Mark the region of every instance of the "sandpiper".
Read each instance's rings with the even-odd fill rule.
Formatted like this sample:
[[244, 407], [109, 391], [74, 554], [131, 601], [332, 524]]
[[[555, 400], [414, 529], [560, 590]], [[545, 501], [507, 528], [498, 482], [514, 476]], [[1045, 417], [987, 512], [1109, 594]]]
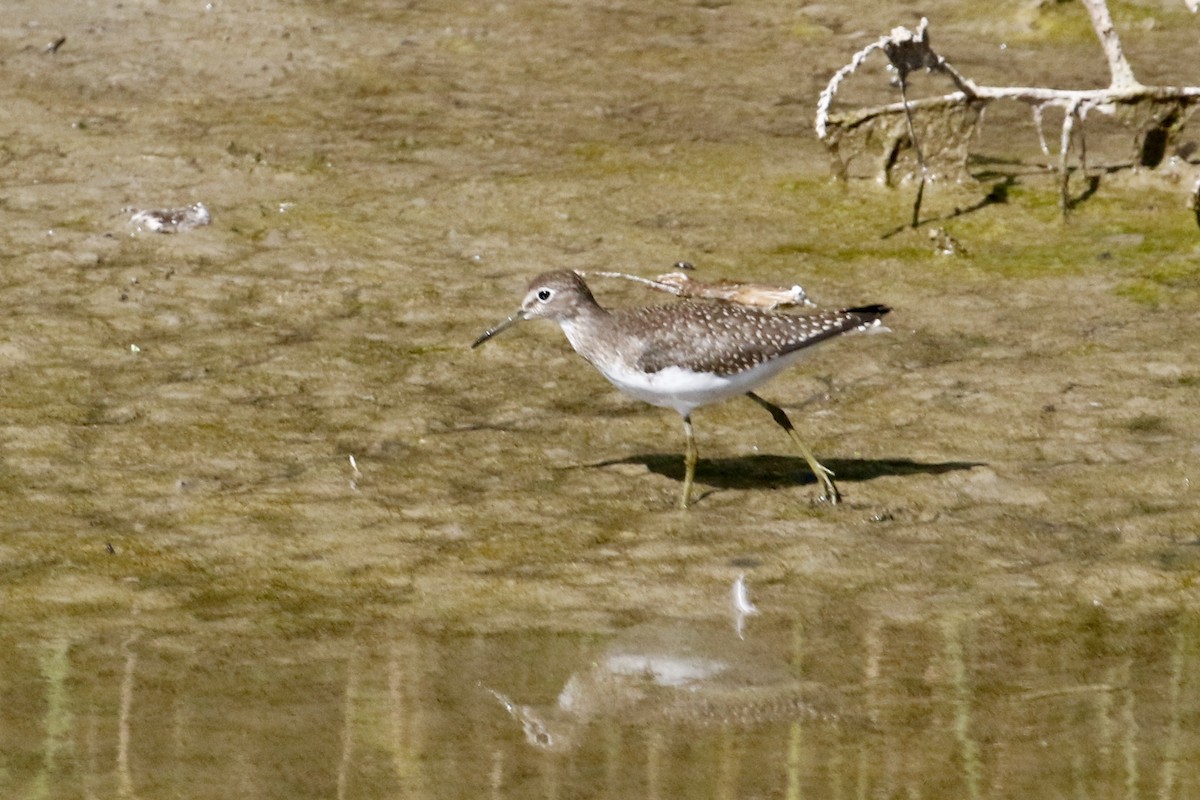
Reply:
[[474, 340], [472, 349], [521, 320], [544, 318], [558, 322], [572, 347], [622, 392], [650, 404], [674, 409], [682, 416], [686, 440], [685, 471], [680, 507], [685, 508], [690, 504], [697, 454], [691, 419], [694, 409], [744, 394], [766, 409], [794, 441], [821, 486], [821, 499], [832, 504], [840, 500], [831, 471], [817, 461], [781, 408], [756, 395], [753, 390], [799, 359], [810, 346], [842, 334], [876, 327], [890, 308], [882, 304], [809, 314], [773, 313], [736, 305], [689, 302], [624, 309], [605, 309], [596, 301], [583, 279], [573, 271], [548, 271], [533, 279], [518, 311]]

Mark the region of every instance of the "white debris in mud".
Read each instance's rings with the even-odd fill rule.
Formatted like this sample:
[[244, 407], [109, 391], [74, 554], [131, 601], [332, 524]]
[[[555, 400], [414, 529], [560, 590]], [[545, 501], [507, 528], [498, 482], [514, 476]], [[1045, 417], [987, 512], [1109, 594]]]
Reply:
[[153, 210], [134, 210], [129, 223], [138, 231], [146, 231], [166, 234], [179, 232], [210, 224], [212, 215], [201, 201], [182, 208]]

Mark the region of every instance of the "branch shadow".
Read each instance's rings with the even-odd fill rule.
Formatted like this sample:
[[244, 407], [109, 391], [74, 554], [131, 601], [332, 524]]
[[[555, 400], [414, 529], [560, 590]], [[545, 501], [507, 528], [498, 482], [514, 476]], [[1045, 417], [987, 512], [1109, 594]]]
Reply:
[[[1068, 211], [1072, 211], [1084, 203], [1097, 193], [1100, 187], [1101, 181], [1101, 174], [1093, 174], [1084, 175], [1084, 188], [1079, 194], [1074, 196], [1068, 195], [1066, 203]], [[1109, 172], [1114, 170], [1106, 170], [1105, 175]], [[1075, 170], [1068, 170], [1073, 174]]]
[[[949, 221], [962, 216], [975, 213], [992, 206], [1007, 204], [1009, 190], [1017, 184], [1017, 174], [1004, 175], [990, 174], [990, 178], [995, 178], [986, 194], [972, 204], [960, 207], [956, 206], [952, 211], [936, 216], [921, 219], [915, 226], [910, 223], [899, 225], [883, 233], [880, 238], [886, 240], [907, 231]], [[1078, 173], [1082, 174], [1083, 187], [1075, 194], [1069, 194], [1066, 199], [1067, 211], [1072, 211], [1086, 202], [1099, 191], [1103, 177], [1133, 168], [1138, 165], [1131, 163], [1089, 167], [1085, 170], [1079, 167], [1070, 167], [1067, 172], [1079, 183]], [[978, 175], [975, 177], [982, 183], [987, 181]], [[1046, 169], [1042, 168], [1036, 174], [1044, 174]]]
[[975, 213], [990, 206], [1006, 204], [1008, 200], [1008, 190], [1016, 184], [1016, 179], [1013, 175], [1007, 177], [992, 184], [988, 192], [973, 204], [963, 207], [955, 207], [953, 211], [939, 216], [923, 219], [915, 226], [908, 223], [896, 227], [884, 233], [880, 238], [885, 240], [909, 230], [951, 220], [964, 215]]
[[[812, 484], [817, 482], [802, 457], [771, 455], [749, 455], [729, 458], [700, 458], [697, 464], [695, 477], [697, 481], [719, 489], [741, 490], [783, 488]], [[821, 462], [834, 473], [836, 483], [858, 483], [881, 477], [919, 474], [934, 475], [986, 466], [984, 462], [955, 461], [924, 463], [905, 458], [889, 459], [829, 459]], [[601, 467], [629, 464], [642, 465], [652, 472], [677, 481], [682, 481], [685, 475], [682, 454], [648, 454], [592, 463], [588, 467]]]

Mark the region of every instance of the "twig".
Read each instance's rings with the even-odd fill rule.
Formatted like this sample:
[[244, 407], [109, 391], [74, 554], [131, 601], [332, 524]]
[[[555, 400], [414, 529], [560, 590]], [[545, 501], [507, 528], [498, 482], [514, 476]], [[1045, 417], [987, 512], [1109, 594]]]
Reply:
[[1093, 27], [1099, 39], [1109, 66], [1112, 80], [1110, 85], [1111, 89], [1134, 90], [1142, 88], [1134, 76], [1132, 68], [1124, 53], [1105, 0], [1082, 0], [1088, 13]]
[[899, 76], [899, 86], [903, 103], [905, 108], [905, 117], [910, 141], [915, 152], [920, 173], [919, 181], [913, 206], [911, 227], [916, 229], [919, 225], [921, 204], [928, 174], [928, 170], [920, 144], [915, 131], [913, 120], [907, 97], [907, 75], [902, 72]]
[[681, 297], [707, 299], [767, 310], [796, 305], [815, 306], [800, 285], [785, 287], [761, 284], [720, 281], [711, 283], [698, 281], [681, 272], [666, 273], [651, 279], [619, 272], [601, 271], [587, 271], [584, 275], [629, 280]]
[[1070, 212], [1069, 185], [1069, 170], [1068, 159], [1072, 135], [1080, 106], [1076, 103], [1067, 108], [1063, 122], [1060, 146], [1060, 162], [1059, 166], [1060, 178], [1060, 203], [1061, 213], [1065, 216]]

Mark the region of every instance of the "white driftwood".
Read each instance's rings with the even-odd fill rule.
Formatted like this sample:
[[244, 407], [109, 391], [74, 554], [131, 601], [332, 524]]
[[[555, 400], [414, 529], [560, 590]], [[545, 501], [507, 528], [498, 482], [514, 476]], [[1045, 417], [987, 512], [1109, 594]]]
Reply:
[[[1069, 155], [1074, 134], [1082, 134], [1080, 126], [1090, 112], [1113, 114], [1120, 108], [1159, 105], [1180, 110], [1178, 115], [1169, 112], [1149, 126], [1168, 136], [1180, 127], [1194, 104], [1200, 102], [1200, 87], [1146, 86], [1139, 82], [1126, 58], [1105, 0], [1083, 0], [1107, 61], [1112, 79], [1106, 88], [1077, 90], [1019, 86], [983, 86], [962, 75], [929, 45], [928, 20], [922, 19], [915, 32], [901, 26], [854, 54], [850, 61], [835, 73], [819, 97], [815, 125], [817, 136], [835, 150], [840, 135], [882, 118], [905, 114], [910, 137], [914, 135], [912, 116], [915, 112], [943, 110], [969, 106], [981, 109], [995, 100], [1012, 100], [1030, 105], [1042, 150], [1049, 155], [1041, 123], [1045, 108], [1059, 108], [1064, 112], [1059, 159], [1062, 209], [1069, 210]], [[899, 102], [833, 114], [830, 109], [834, 98], [843, 81], [854, 72], [877, 50], [884, 53], [897, 75], [903, 98]], [[941, 96], [911, 100], [904, 94], [906, 74], [917, 69], [943, 74], [953, 82], [957, 90]], [[1200, 10], [1200, 0], [1184, 0], [1193, 12]], [[910, 144], [917, 148], [924, 186], [924, 160], [915, 141]], [[918, 223], [919, 198], [914, 210], [913, 226]]]
[[803, 288], [798, 285], [787, 287], [761, 284], [720, 281], [712, 283], [697, 281], [682, 272], [666, 273], [651, 279], [619, 272], [601, 271], [588, 271], [583, 275], [630, 280], [680, 297], [708, 299], [767, 310], [783, 307], [800, 305], [811, 306], [815, 305], [807, 296]]

